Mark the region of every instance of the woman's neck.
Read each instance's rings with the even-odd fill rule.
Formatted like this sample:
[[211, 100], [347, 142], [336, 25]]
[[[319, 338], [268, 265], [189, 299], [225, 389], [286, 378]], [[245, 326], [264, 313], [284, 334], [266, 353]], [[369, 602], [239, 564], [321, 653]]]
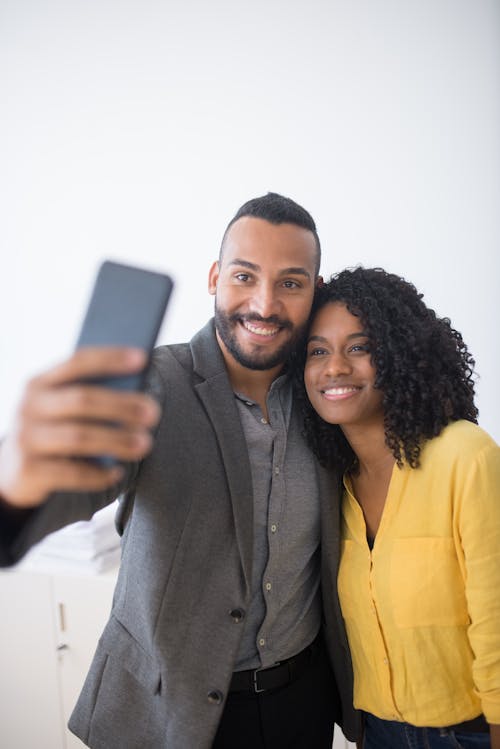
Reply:
[[390, 449], [385, 442], [385, 434], [383, 424], [372, 424], [374, 425], [352, 426], [348, 426], [342, 427], [344, 434], [357, 458], [360, 474], [372, 475], [378, 473], [389, 465], [392, 467], [394, 463], [394, 457]]
[[371, 538], [375, 538], [380, 524], [388, 492], [395, 460], [391, 451], [385, 443], [385, 435], [383, 426], [376, 424], [359, 427], [342, 427], [345, 435], [358, 459], [358, 470], [352, 471], [350, 476], [354, 495], [363, 512], [367, 536]]

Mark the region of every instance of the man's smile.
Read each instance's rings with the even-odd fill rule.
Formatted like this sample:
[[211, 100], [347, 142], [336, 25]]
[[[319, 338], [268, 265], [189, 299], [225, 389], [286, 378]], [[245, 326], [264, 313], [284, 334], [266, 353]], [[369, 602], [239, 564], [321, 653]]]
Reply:
[[243, 319], [241, 323], [244, 328], [252, 334], [266, 338], [272, 337], [278, 334], [282, 328], [278, 325], [261, 322], [255, 322], [248, 320]]

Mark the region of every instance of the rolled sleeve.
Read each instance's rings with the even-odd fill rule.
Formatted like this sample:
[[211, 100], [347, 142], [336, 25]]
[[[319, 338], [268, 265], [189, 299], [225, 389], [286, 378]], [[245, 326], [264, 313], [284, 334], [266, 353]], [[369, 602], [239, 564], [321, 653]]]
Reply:
[[463, 479], [463, 489], [457, 500], [457, 527], [464, 556], [463, 558], [467, 604], [471, 621], [467, 632], [473, 655], [473, 681], [486, 718], [491, 723], [500, 723], [500, 448], [492, 442], [477, 455], [474, 464]]

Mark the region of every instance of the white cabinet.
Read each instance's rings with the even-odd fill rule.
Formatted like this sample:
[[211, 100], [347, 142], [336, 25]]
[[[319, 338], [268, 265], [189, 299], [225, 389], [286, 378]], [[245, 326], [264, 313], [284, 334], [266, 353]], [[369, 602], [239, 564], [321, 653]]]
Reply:
[[[58, 645], [59, 672], [62, 708], [65, 726], [79, 695], [99, 638], [109, 617], [113, 592], [116, 581], [116, 574], [109, 574], [92, 577], [83, 577], [76, 580], [71, 577], [53, 577], [53, 598], [57, 611], [56, 622]], [[70, 732], [66, 730], [66, 749], [81, 749], [82, 743]]]
[[[86, 675], [100, 635], [108, 618], [116, 579], [116, 571], [92, 575], [46, 574], [18, 569], [0, 572], [0, 748], [9, 749], [82, 749], [83, 745], [66, 727]], [[336, 728], [333, 749], [344, 749], [354, 746], [346, 741], [340, 730]]]
[[84, 745], [66, 729], [66, 725], [86, 675], [101, 632], [108, 618], [116, 579], [116, 571], [93, 575], [54, 575], [17, 570], [0, 572], [0, 746], [5, 749], [81, 749]]

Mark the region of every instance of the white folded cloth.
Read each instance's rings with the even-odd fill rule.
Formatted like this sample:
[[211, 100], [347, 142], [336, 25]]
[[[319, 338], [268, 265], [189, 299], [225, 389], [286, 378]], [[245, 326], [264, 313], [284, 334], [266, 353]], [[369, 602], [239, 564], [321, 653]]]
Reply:
[[117, 507], [116, 501], [94, 515], [90, 521], [79, 521], [49, 535], [33, 548], [26, 556], [21, 564], [23, 568], [43, 570], [49, 573], [61, 571], [90, 572], [101, 572], [117, 565], [120, 559], [120, 538], [114, 526], [114, 517]]

